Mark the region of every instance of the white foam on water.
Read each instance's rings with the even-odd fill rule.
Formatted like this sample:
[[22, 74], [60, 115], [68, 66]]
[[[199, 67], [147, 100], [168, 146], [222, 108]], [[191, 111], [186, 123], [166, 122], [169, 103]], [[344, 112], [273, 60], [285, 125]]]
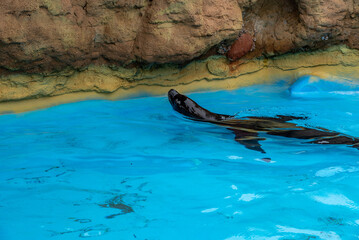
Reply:
[[323, 231], [312, 230], [308, 229], [299, 229], [291, 227], [282, 226], [280, 225], [275, 226], [277, 227], [278, 232], [293, 233], [298, 234], [302, 234], [315, 236], [321, 238], [319, 239], [328, 240], [339, 240], [341, 239], [339, 235], [332, 231], [327, 232]]
[[201, 213], [210, 213], [218, 210], [218, 208], [211, 208], [203, 210], [202, 209]]
[[235, 185], [231, 185], [231, 188], [234, 190], [238, 190], [238, 187]]
[[348, 207], [353, 209], [357, 209], [358, 208], [356, 204], [345, 196], [341, 194], [329, 194], [326, 196], [313, 196], [313, 199], [318, 202], [328, 205], [343, 206]]
[[271, 236], [273, 237], [261, 236], [255, 235], [248, 237], [240, 236], [236, 235], [238, 236], [234, 236], [224, 239], [227, 240], [278, 240], [283, 237], [281, 236]]
[[232, 215], [240, 215], [244, 213], [240, 211], [236, 211], [232, 213], [234, 214]]
[[227, 156], [227, 158], [231, 160], [237, 160], [242, 159], [244, 158], [239, 156], [233, 155]]
[[244, 240], [246, 239], [242, 236], [231, 236], [231, 237], [224, 239], [227, 240]]
[[350, 172], [350, 173], [359, 171], [359, 167], [350, 167], [352, 168], [348, 168], [346, 171], [346, 172]]
[[263, 196], [255, 194], [249, 193], [247, 194], [242, 194], [240, 198], [239, 197], [238, 201], [243, 201], [248, 202], [253, 200], [256, 199], [262, 198]]
[[358, 225], [359, 225], [359, 219], [354, 221], [356, 222], [355, 223]]
[[334, 174], [345, 172], [345, 169], [341, 168], [343, 167], [337, 166], [333, 166], [335, 167], [330, 167], [323, 169], [320, 170], [315, 173], [315, 176], [320, 177], [328, 177], [336, 175]]
[[79, 235], [82, 237], [95, 237], [103, 235], [106, 232], [103, 230], [91, 230], [84, 232]]
[[341, 95], [358, 95], [359, 93], [359, 91], [330, 91], [332, 92], [328, 92], [331, 93]]
[[352, 167], [345, 169], [343, 167], [337, 166], [333, 166], [335, 167], [330, 167], [323, 169], [320, 170], [315, 173], [315, 176], [320, 177], [330, 177], [335, 175], [336, 174], [346, 172], [355, 172], [359, 171], [359, 168], [357, 167]]

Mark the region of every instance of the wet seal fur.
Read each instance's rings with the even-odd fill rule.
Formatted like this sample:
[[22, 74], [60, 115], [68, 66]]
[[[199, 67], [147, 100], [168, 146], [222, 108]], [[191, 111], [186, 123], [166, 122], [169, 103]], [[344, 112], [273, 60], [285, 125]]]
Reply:
[[168, 93], [168, 99], [174, 110], [180, 113], [190, 119], [197, 121], [207, 122], [222, 126], [232, 131], [235, 135], [235, 141], [243, 145], [249, 149], [265, 153], [259, 141], [265, 140], [265, 137], [259, 137], [259, 133], [264, 133], [270, 135], [301, 139], [306, 140], [310, 140], [309, 143], [322, 144], [340, 144], [350, 146], [359, 150], [359, 139], [326, 129], [322, 128], [315, 129], [303, 127], [287, 121], [302, 119], [306, 119], [306, 117], [302, 117], [278, 115], [275, 117], [248, 117], [237, 119], [232, 115], [219, 114], [211, 112], [197, 104], [196, 102], [186, 96], [179, 93], [176, 90], [172, 89]]

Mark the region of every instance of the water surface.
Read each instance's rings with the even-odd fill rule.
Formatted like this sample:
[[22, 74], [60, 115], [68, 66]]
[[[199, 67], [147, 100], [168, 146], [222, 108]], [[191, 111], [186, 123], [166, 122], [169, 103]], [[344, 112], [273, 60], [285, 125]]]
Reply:
[[[211, 124], [188, 121], [173, 111], [166, 96], [116, 101], [87, 101], [57, 106], [52, 108], [19, 114], [0, 115], [0, 239], [8, 240], [47, 239], [161, 239], [359, 239], [359, 150], [346, 146], [309, 144], [302, 140], [271, 136], [261, 143], [267, 153], [263, 154], [246, 148], [234, 141], [234, 135], [228, 130]], [[238, 116], [273, 116], [277, 114], [307, 116], [308, 120], [298, 120], [293, 122], [306, 127], [322, 127], [354, 136], [359, 137], [359, 97], [355, 95], [334, 95], [318, 98], [296, 98], [289, 96], [285, 83], [274, 86], [256, 86], [238, 90], [188, 94], [191, 98], [212, 111], [227, 114], [238, 113]]]

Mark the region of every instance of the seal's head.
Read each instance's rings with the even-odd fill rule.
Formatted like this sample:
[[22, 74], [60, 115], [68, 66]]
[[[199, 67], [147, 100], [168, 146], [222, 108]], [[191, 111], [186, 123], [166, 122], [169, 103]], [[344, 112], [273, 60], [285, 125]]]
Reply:
[[173, 89], [169, 90], [168, 95], [168, 99], [173, 108], [174, 108], [175, 98], [175, 97], [179, 94], [176, 90]]
[[197, 108], [197, 104], [192, 100], [184, 95], [181, 94], [176, 91], [177, 90], [171, 89], [168, 93], [168, 97], [169, 101], [172, 106], [174, 110], [186, 116], [191, 118], [198, 119], [198, 118], [203, 119], [200, 117], [196, 116], [195, 112], [195, 108]]
[[195, 120], [206, 121], [222, 121], [232, 116], [213, 113], [203, 108], [191, 99], [186, 96], [179, 93], [176, 90], [172, 89], [168, 92], [168, 99], [174, 110], [190, 118]]

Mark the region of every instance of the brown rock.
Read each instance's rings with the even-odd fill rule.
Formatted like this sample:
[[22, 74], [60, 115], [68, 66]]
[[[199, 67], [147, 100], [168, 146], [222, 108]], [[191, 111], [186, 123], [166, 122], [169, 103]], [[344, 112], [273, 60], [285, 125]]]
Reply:
[[[272, 0], [258, 0], [255, 4], [244, 13], [243, 12], [244, 24], [245, 24], [244, 29], [253, 36], [255, 43], [255, 47], [254, 51], [259, 55], [270, 55], [281, 54], [297, 47], [293, 42], [296, 37], [295, 35], [297, 29], [300, 24], [298, 11], [296, 2], [293, 0], [280, 0], [276, 1]], [[307, 44], [304, 41], [303, 44]]]
[[264, 55], [269, 56], [281, 54], [291, 51], [306, 51], [326, 48], [330, 46], [346, 43], [351, 47], [358, 48], [359, 44], [355, 44], [356, 38], [359, 34], [359, 1], [333, 0], [324, 1], [320, 0], [265, 0], [249, 1], [239, 0], [240, 5], [244, 7], [247, 6], [243, 13], [244, 25], [244, 29], [253, 35], [255, 42], [255, 50], [256, 56]]
[[[212, 0], [54, 0], [0, 0], [0, 73], [19, 72], [36, 73], [62, 70], [68, 68], [81, 69], [91, 64], [122, 65], [136, 61], [150, 63], [185, 63], [202, 55], [225, 40], [234, 40], [242, 28], [254, 39], [256, 49], [246, 57], [271, 56], [290, 52], [314, 50], [344, 43], [353, 48], [359, 48], [359, 1], [336, 0]], [[250, 43], [249, 37], [243, 34], [233, 46], [228, 56], [233, 59], [237, 59], [247, 53]]]
[[227, 53], [227, 57], [232, 61], [237, 60], [244, 56], [245, 55], [252, 49], [253, 43], [253, 39], [251, 35], [246, 33], [244, 33], [233, 43], [230, 49]]
[[0, 5], [0, 67], [11, 71], [44, 72], [64, 69], [65, 67], [81, 68], [93, 63], [98, 64], [120, 64], [138, 61], [163, 63], [174, 62], [186, 62], [201, 55], [213, 46], [225, 39], [234, 39], [242, 27], [242, 15], [237, 0], [210, 0], [206, 1], [192, 0], [61, 0], [1, 0]]

